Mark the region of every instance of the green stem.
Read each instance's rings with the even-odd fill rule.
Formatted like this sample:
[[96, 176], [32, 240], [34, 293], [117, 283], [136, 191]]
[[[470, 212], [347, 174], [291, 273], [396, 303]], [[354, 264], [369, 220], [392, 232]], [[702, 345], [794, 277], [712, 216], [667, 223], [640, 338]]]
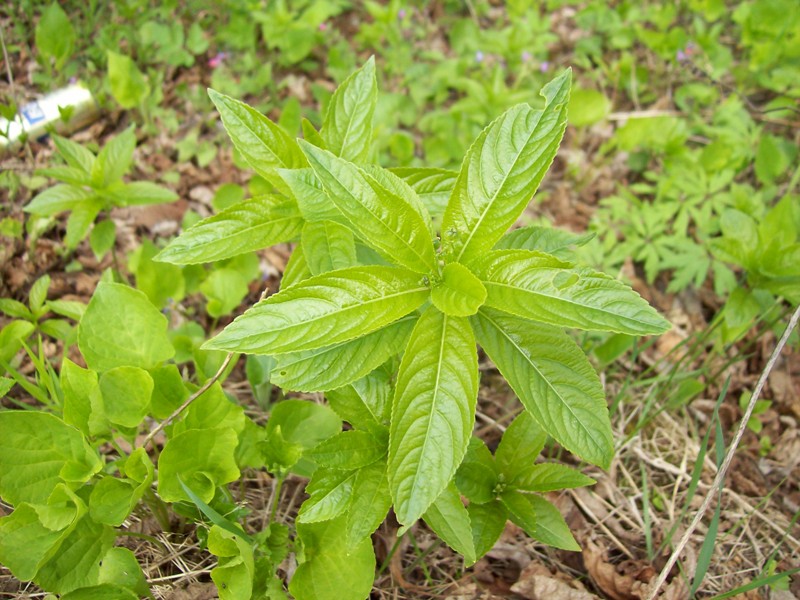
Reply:
[[401, 543], [403, 538], [406, 534], [397, 537], [395, 542], [380, 567], [378, 571], [378, 575], [381, 575], [385, 571], [394, 555], [398, 549]]
[[164, 532], [171, 532], [169, 516], [168, 510], [165, 503], [153, 493], [152, 489], [148, 489], [144, 495], [145, 502], [155, 517]]
[[268, 527], [274, 520], [277, 512], [277, 508], [280, 500], [280, 496], [285, 477], [276, 475], [275, 478], [276, 481], [273, 489], [270, 506], [269, 517], [267, 523]]

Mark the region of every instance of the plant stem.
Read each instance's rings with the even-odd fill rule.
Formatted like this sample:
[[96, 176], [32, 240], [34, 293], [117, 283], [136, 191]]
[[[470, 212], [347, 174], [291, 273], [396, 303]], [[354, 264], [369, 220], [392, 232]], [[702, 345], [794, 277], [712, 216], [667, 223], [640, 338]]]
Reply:
[[270, 502], [270, 506], [268, 519], [266, 525], [269, 526], [274, 520], [277, 512], [277, 508], [280, 500], [280, 495], [285, 478], [286, 477], [276, 475], [275, 478], [276, 481], [273, 487]]
[[148, 444], [152, 441], [154, 437], [176, 418], [193, 402], [210, 388], [222, 375], [233, 357], [233, 353], [228, 353], [222, 364], [214, 376], [209, 379], [180, 406], [166, 419], [164, 420], [155, 428], [149, 433], [143, 442], [141, 447], [146, 448]]

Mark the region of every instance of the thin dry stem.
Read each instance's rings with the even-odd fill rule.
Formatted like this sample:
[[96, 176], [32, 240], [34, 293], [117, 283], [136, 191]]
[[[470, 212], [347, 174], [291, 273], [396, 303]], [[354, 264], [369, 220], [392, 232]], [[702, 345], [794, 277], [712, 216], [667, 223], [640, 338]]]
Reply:
[[767, 379], [773, 368], [790, 335], [800, 318], [800, 306], [795, 311], [760, 376], [745, 412], [735, 435], [712, 484], [692, 521], [672, 553], [664, 567], [650, 589], [646, 600], [654, 600], [672, 568], [716, 496], [716, 490], [720, 489], [734, 456], [736, 450], [746, 429], [756, 403], [760, 396]]

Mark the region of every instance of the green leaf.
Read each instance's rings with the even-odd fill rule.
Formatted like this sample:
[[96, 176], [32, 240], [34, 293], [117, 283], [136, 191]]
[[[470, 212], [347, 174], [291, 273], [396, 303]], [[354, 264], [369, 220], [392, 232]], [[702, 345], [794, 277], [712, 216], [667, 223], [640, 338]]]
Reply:
[[451, 480], [466, 451], [473, 427], [478, 387], [477, 355], [473, 333], [466, 318], [446, 316], [431, 306], [422, 316], [413, 330], [399, 369], [392, 411], [389, 454], [389, 480], [397, 516], [400, 523], [407, 526], [420, 518]]
[[214, 525], [226, 531], [250, 544], [254, 543], [254, 540], [242, 530], [238, 523], [229, 520], [224, 517], [200, 498], [194, 491], [181, 480], [180, 482], [183, 489], [192, 502]]
[[428, 224], [412, 203], [384, 185], [380, 181], [357, 166], [301, 140], [301, 146], [330, 199], [346, 218], [355, 233], [388, 260], [421, 273], [426, 273], [436, 270], [436, 261]]
[[384, 370], [376, 370], [361, 379], [337, 389], [330, 390], [326, 395], [331, 407], [340, 417], [348, 422], [357, 429], [372, 431], [382, 428], [384, 424], [388, 424], [391, 407], [391, 387], [389, 381], [389, 376]]
[[469, 499], [471, 503], [480, 504], [492, 501], [496, 496], [496, 487], [498, 483], [498, 470], [494, 458], [485, 443], [477, 437], [471, 437], [467, 451], [455, 477], [455, 482], [460, 492]]
[[301, 120], [301, 127], [304, 139], [311, 143], [319, 148], [326, 149], [325, 141], [320, 134], [309, 120], [304, 117]]
[[403, 167], [389, 170], [402, 179], [412, 188], [433, 218], [440, 219], [444, 213], [458, 176], [458, 172], [442, 169], [430, 168]]
[[77, 186], [91, 185], [91, 178], [83, 170], [65, 166], [56, 166], [48, 168], [37, 169], [36, 174], [40, 176], [56, 179], [65, 183]]
[[239, 270], [231, 268], [221, 268], [213, 270], [200, 286], [200, 290], [207, 299], [206, 311], [211, 317], [216, 319], [232, 312], [240, 305], [249, 292], [248, 281]]
[[368, 537], [354, 547], [348, 547], [346, 535], [346, 517], [315, 524], [297, 523], [298, 537], [302, 543], [304, 559], [299, 565], [289, 585], [289, 592], [298, 600], [343, 600], [341, 598], [366, 599], [371, 591], [375, 574], [375, 557], [371, 541]]
[[90, 246], [97, 260], [101, 260], [112, 248], [116, 240], [116, 227], [113, 220], [108, 219], [95, 225], [90, 235]]
[[499, 470], [504, 476], [506, 482], [513, 480], [519, 472], [523, 471], [532, 466], [536, 458], [544, 447], [547, 440], [547, 434], [527, 411], [523, 411], [514, 420], [504, 433], [495, 453], [496, 464]]
[[416, 309], [425, 301], [429, 291], [419, 280], [418, 275], [400, 268], [377, 266], [368, 266], [345, 269], [316, 276], [288, 288], [258, 303], [239, 317], [217, 336], [204, 345], [204, 349], [216, 349], [259, 354], [277, 354], [315, 349], [350, 340], [377, 330]]
[[383, 522], [391, 506], [391, 498], [386, 471], [386, 463], [383, 459], [359, 470], [353, 483], [352, 498], [347, 511], [347, 529], [346, 536], [348, 548], [355, 548], [372, 534]]
[[[114, 547], [109, 549], [103, 557], [99, 575], [100, 585], [113, 586], [118, 590], [124, 589], [129, 593], [133, 593], [133, 598], [138, 598], [142, 596], [150, 596], [150, 590], [141, 567], [132, 551], [123, 547]], [[94, 598], [103, 598], [103, 600], [111, 600], [115, 598], [129, 598], [130, 596], [120, 595], [118, 596], [99, 590]], [[86, 600], [91, 600], [91, 596]]]
[[148, 181], [139, 181], [112, 187], [106, 195], [110, 197], [116, 206], [133, 206], [168, 203], [177, 200], [177, 194], [170, 189]]
[[137, 600], [141, 597], [134, 592], [127, 588], [107, 583], [87, 587], [83, 587], [61, 596], [61, 600], [96, 600], [101, 597], [104, 600]]
[[61, 212], [73, 210], [79, 205], [91, 198], [95, 197], [95, 191], [68, 184], [60, 184], [45, 190], [32, 199], [24, 208], [25, 211], [36, 215], [45, 216], [51, 216]]
[[338, 433], [341, 429], [341, 422], [334, 412], [326, 406], [303, 400], [285, 400], [273, 406], [266, 428], [268, 437], [278, 426], [287, 441], [299, 444], [306, 449], [311, 449], [322, 441]]
[[236, 600], [247, 599], [251, 597], [255, 572], [255, 566], [252, 546], [240, 537], [215, 525], [210, 528], [208, 535], [208, 549], [211, 554], [219, 557], [216, 567], [211, 570], [211, 577], [218, 589], [220, 600]]
[[56, 555], [39, 570], [34, 580], [40, 587], [62, 595], [78, 588], [94, 585], [98, 582], [102, 560], [114, 544], [115, 534], [114, 529], [96, 523], [87, 515], [82, 518], [68, 536], [61, 542]]
[[504, 235], [495, 245], [494, 249], [517, 249], [528, 250], [546, 253], [562, 259], [570, 259], [572, 246], [582, 246], [595, 237], [595, 233], [578, 234], [559, 228], [535, 226], [529, 226], [516, 229]]
[[140, 107], [150, 94], [151, 90], [149, 82], [130, 57], [113, 52], [107, 50], [108, 77], [111, 93], [123, 109], [129, 109]]
[[353, 234], [349, 228], [332, 221], [307, 222], [302, 229], [301, 241], [303, 248], [303, 252], [312, 275], [317, 275], [327, 272], [357, 265], [355, 241]]
[[174, 240], [157, 256], [155, 260], [177, 264], [195, 264], [220, 260], [253, 251], [293, 239], [300, 234], [303, 222], [295, 203], [282, 197], [274, 195], [266, 195], [245, 200], [195, 224]]
[[46, 300], [51, 280], [49, 275], [44, 275], [36, 280], [31, 287], [29, 294], [29, 298], [28, 302], [31, 310], [35, 315], [40, 316], [47, 311], [42, 311], [42, 308]]
[[485, 129], [470, 148], [464, 160], [442, 221], [443, 241], [455, 261], [468, 263], [480, 257], [495, 244], [502, 235], [516, 220], [526, 207], [555, 156], [567, 123], [566, 115], [571, 81], [571, 70], [567, 70], [543, 88], [540, 93], [545, 99], [544, 110], [535, 110], [527, 105], [518, 105], [508, 110]]
[[471, 503], [467, 508], [472, 530], [472, 536], [476, 558], [480, 558], [490, 550], [498, 540], [504, 529], [508, 516], [508, 512], [500, 501], [495, 500], [485, 504], [477, 504]]
[[84, 503], [62, 483], [48, 492], [52, 492], [51, 501], [46, 504], [32, 505], [25, 502], [19, 504], [11, 514], [0, 519], [0, 561], [20, 580], [28, 581], [34, 578], [41, 567], [58, 552], [59, 547], [63, 541], [71, 532], [86, 511]]
[[580, 547], [575, 540], [561, 514], [556, 507], [543, 498], [535, 495], [524, 495], [510, 490], [503, 495], [502, 500], [511, 513], [511, 519], [528, 533], [533, 538], [545, 544], [565, 550], [580, 551]]
[[307, 166], [307, 162], [296, 141], [281, 128], [256, 110], [244, 103], [209, 89], [209, 96], [219, 112], [224, 126], [234, 145], [257, 174], [274, 184], [282, 182], [274, 170], [278, 168], [300, 169]]
[[424, 520], [438, 536], [454, 550], [464, 556], [466, 565], [470, 566], [476, 562], [476, 558], [469, 515], [454, 484], [450, 483], [423, 515]]
[[177, 435], [168, 441], [161, 453], [158, 462], [158, 493], [165, 502], [191, 501], [181, 485], [180, 478], [187, 483], [204, 502], [208, 502], [213, 498], [216, 487], [229, 483], [239, 478], [240, 474], [234, 458], [234, 452], [238, 443], [237, 433], [231, 429], [191, 429]]
[[115, 425], [130, 428], [138, 426], [147, 414], [154, 385], [153, 381], [149, 373], [141, 368], [124, 366], [111, 369], [103, 373], [99, 379], [99, 385], [103, 400], [104, 412], [109, 421]]
[[514, 478], [509, 482], [513, 487], [522, 491], [538, 492], [542, 493], [586, 486], [596, 483], [594, 479], [564, 465], [549, 463], [532, 465], [526, 469], [518, 471]]
[[149, 371], [154, 383], [154, 387], [151, 399], [150, 412], [157, 419], [165, 419], [185, 401], [189, 395], [177, 366], [173, 364], [169, 364], [154, 368]]
[[35, 325], [31, 322], [14, 320], [7, 324], [0, 332], [0, 360], [9, 361], [14, 357], [21, 347], [22, 343], [35, 329]]
[[121, 181], [124, 174], [130, 169], [136, 145], [136, 137], [132, 126], [113, 138], [101, 149], [93, 166], [92, 177], [93, 184], [97, 187], [105, 188]]
[[246, 419], [243, 407], [229, 399], [217, 381], [211, 387], [193, 401], [191, 405], [185, 412], [182, 419], [174, 423], [168, 430], [171, 437], [188, 430], [199, 429], [233, 429], [237, 434], [243, 431]]
[[312, 168], [302, 169], [279, 169], [278, 173], [290, 190], [304, 219], [309, 222], [324, 221], [333, 221], [345, 224], [347, 221], [337, 207], [329, 199], [324, 189], [317, 179]]
[[136, 366], [147, 370], [174, 356], [174, 350], [166, 334], [167, 320], [149, 301], [143, 293], [121, 284], [100, 282], [97, 287], [78, 328], [78, 345], [89, 367], [97, 371], [103, 371], [120, 366]]
[[486, 289], [478, 278], [470, 272], [468, 268], [458, 263], [452, 263], [445, 266], [440, 279], [433, 284], [431, 295], [431, 301], [439, 310], [448, 315], [458, 317], [463, 317], [475, 314], [486, 299], [487, 295]]
[[382, 364], [392, 356], [398, 354], [404, 347], [416, 320], [415, 316], [409, 315], [379, 330], [356, 339], [316, 350], [279, 354], [272, 377], [272, 382], [286, 390], [304, 391], [308, 392], [333, 390], [359, 380]]
[[99, 523], [117, 527], [122, 524], [150, 486], [154, 478], [154, 467], [144, 448], [136, 448], [124, 462], [123, 468], [126, 478], [104, 477], [93, 487], [89, 499], [89, 512], [93, 520]]
[[0, 495], [6, 503], [15, 505], [21, 502], [40, 503], [44, 502], [58, 483], [63, 482], [80, 484], [88, 480], [102, 468], [102, 463], [96, 451], [90, 447], [80, 432], [51, 414], [29, 411], [1, 411], [0, 416]]
[[362, 68], [350, 75], [338, 88], [331, 97], [320, 134], [325, 141], [327, 149], [339, 157], [354, 162], [363, 162], [370, 157], [373, 128], [373, 117], [377, 101], [377, 86], [374, 57], [371, 57]]
[[55, 60], [56, 69], [60, 69], [72, 53], [76, 37], [75, 31], [67, 15], [57, 2], [53, 2], [43, 13], [35, 29], [35, 40], [37, 48], [44, 58], [48, 65], [51, 58]]
[[381, 441], [366, 431], [342, 431], [336, 435], [325, 440], [310, 450], [304, 453], [304, 456], [312, 460], [321, 467], [348, 470], [360, 469], [374, 463], [386, 454], [386, 447]]
[[70, 167], [81, 171], [88, 175], [92, 173], [95, 156], [92, 152], [83, 146], [67, 138], [59, 136], [55, 134], [50, 134], [52, 139], [60, 156], [65, 160]]
[[558, 326], [638, 335], [659, 334], [670, 329], [670, 324], [630, 287], [604, 274], [586, 268], [574, 268], [550, 256], [523, 250], [498, 250], [488, 254], [476, 270], [487, 291], [486, 306], [499, 309], [529, 319]]
[[606, 467], [610, 464], [613, 452], [613, 439], [602, 386], [586, 356], [570, 337], [558, 329], [540, 324], [532, 324], [520, 318], [493, 311], [482, 309], [472, 320], [479, 343], [501, 372], [526, 408], [544, 430], [570, 451], [587, 461]]
[[46, 303], [47, 308], [54, 313], [66, 317], [75, 321], [80, 321], [86, 309], [86, 305], [78, 301], [55, 300], [51, 300]]
[[0, 298], [0, 311], [13, 318], [18, 318], [26, 320], [33, 320], [33, 315], [29, 309], [21, 302], [8, 298]]
[[568, 107], [569, 109], [569, 122], [576, 127], [581, 127], [591, 125], [601, 121], [607, 117], [611, 110], [611, 101], [601, 92], [596, 90], [579, 88], [572, 91]]
[[311, 273], [304, 255], [302, 245], [298, 244], [294, 249], [287, 263], [279, 285], [282, 290], [311, 277]]
[[96, 196], [77, 206], [72, 211], [67, 220], [66, 233], [64, 241], [67, 248], [71, 250], [76, 248], [79, 243], [88, 235], [94, 221], [99, 213], [103, 208], [103, 203], [101, 199]]
[[310, 496], [302, 505], [297, 517], [297, 523], [312, 523], [330, 520], [342, 514], [347, 508], [352, 496], [353, 488], [358, 472], [353, 470], [319, 469], [314, 474], [306, 489], [306, 493]]

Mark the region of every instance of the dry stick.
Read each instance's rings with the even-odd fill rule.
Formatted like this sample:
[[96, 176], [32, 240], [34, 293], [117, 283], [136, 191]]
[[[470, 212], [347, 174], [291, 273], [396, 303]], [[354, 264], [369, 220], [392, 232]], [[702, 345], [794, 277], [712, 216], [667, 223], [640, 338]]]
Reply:
[[746, 429], [756, 403], [759, 398], [768, 377], [777, 359], [800, 318], [800, 305], [795, 311], [761, 374], [746, 410], [741, 420], [739, 427], [721, 466], [711, 486], [695, 516], [650, 590], [646, 600], [654, 600], [669, 573], [711, 504], [717, 492], [721, 487], [738, 445]]
[[227, 355], [219, 369], [214, 376], [209, 379], [180, 406], [166, 419], [161, 422], [156, 428], [151, 431], [142, 443], [142, 447], [146, 448], [156, 435], [183, 412], [191, 403], [208, 390], [221, 376], [232, 359], [233, 353], [227, 353]]

